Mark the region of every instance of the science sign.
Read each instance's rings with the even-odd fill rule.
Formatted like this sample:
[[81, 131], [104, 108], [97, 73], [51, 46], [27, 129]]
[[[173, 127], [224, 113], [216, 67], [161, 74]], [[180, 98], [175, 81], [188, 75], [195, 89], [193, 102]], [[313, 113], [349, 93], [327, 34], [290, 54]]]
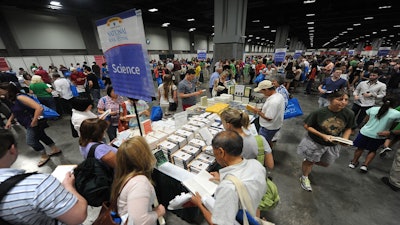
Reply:
[[133, 9], [109, 17], [98, 20], [96, 23], [101, 43], [102, 49], [108, 65], [109, 74], [112, 81], [115, 92], [119, 95], [147, 101], [151, 101], [153, 96], [155, 96], [154, 89], [149, 62], [147, 55], [146, 42], [141, 11]]

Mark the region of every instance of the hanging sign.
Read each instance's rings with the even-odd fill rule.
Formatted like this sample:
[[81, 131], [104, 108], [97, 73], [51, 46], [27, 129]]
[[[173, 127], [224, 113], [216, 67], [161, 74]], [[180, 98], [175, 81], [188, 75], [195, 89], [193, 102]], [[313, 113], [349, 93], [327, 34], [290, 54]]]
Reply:
[[274, 61], [277, 63], [282, 62], [285, 60], [286, 52], [286, 48], [279, 48], [275, 49]]

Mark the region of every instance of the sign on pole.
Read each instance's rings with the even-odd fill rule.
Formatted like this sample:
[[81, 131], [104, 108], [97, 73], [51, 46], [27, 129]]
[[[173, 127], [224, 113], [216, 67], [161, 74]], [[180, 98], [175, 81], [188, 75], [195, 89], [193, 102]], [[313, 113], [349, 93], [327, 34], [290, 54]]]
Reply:
[[155, 96], [154, 87], [147, 53], [142, 14], [140, 10], [132, 9], [109, 17], [98, 20], [96, 23], [101, 43], [102, 49], [108, 65], [109, 73], [115, 92], [119, 95], [147, 101], [151, 101], [153, 96]]
[[274, 61], [277, 63], [283, 62], [285, 60], [286, 52], [286, 48], [279, 48], [275, 49]]
[[206, 50], [197, 50], [197, 56], [198, 60], [206, 60]]

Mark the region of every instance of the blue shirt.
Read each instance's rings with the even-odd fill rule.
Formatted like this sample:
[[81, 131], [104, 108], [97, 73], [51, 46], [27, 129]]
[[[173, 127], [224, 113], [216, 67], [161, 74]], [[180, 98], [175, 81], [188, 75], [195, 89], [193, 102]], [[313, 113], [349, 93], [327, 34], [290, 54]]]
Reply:
[[215, 79], [219, 78], [219, 73], [217, 72], [215, 72], [211, 75], [209, 83], [209, 88], [213, 88], [214, 83]]

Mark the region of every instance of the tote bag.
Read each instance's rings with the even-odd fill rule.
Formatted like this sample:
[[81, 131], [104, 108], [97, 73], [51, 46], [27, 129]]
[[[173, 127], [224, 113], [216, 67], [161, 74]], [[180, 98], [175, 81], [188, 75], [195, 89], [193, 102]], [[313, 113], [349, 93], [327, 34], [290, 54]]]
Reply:
[[284, 119], [287, 119], [300, 116], [303, 115], [303, 112], [297, 99], [296, 98], [292, 98], [288, 100], [288, 104], [285, 110], [284, 115]]
[[43, 110], [42, 115], [38, 118], [41, 119], [56, 118], [60, 116], [56, 111], [40, 103], [40, 102], [37, 98], [36, 96], [28, 96], [31, 98], [35, 101], [42, 106]]

